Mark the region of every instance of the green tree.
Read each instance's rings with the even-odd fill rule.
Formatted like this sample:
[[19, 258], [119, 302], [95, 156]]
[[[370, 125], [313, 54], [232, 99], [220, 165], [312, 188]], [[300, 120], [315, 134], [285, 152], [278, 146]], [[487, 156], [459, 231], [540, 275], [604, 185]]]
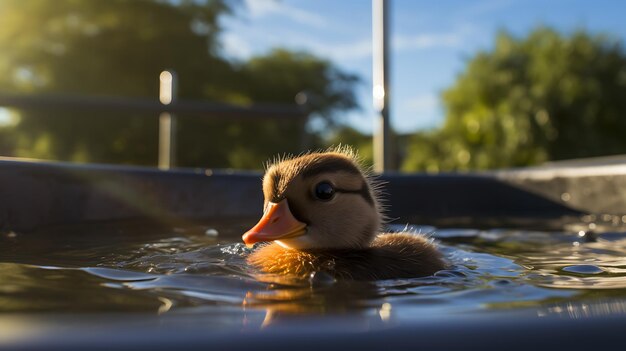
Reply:
[[442, 129], [415, 134], [410, 144], [408, 155], [403, 164], [403, 170], [459, 170], [525, 166], [553, 160], [621, 153], [626, 152], [626, 116], [626, 54], [620, 41], [604, 36], [578, 31], [570, 35], [564, 35], [552, 29], [543, 27], [535, 30], [523, 39], [504, 32], [499, 33], [493, 50], [479, 52], [470, 60], [464, 72], [460, 74], [455, 84], [442, 94], [447, 116]]
[[[176, 6], [166, 1], [126, 0], [91, 1], [69, 0], [54, 1], [38, 0], [1, 0], [0, 5], [0, 53], [0, 75], [2, 91], [16, 93], [72, 93], [84, 95], [106, 95], [140, 97], [152, 97], [156, 95], [158, 73], [165, 68], [175, 69], [182, 77], [194, 77], [182, 80], [179, 88], [181, 97], [196, 98], [202, 96], [205, 81], [229, 81], [224, 76], [232, 72], [228, 63], [217, 56], [218, 16], [230, 10], [224, 1], [193, 2], [185, 1]], [[69, 111], [21, 111], [20, 123], [14, 127], [17, 143], [14, 153], [19, 156], [85, 161], [114, 162], [152, 164], [156, 163], [157, 131], [156, 116], [145, 116], [134, 114], [111, 114], [94, 111], [88, 114]]]
[[[305, 52], [291, 52], [284, 49], [275, 49], [265, 56], [253, 57], [240, 68], [246, 79], [247, 94], [256, 100], [292, 103], [296, 94], [303, 93], [306, 105], [313, 113], [331, 125], [338, 120], [336, 114], [337, 110], [348, 110], [358, 107], [354, 91], [354, 85], [359, 82], [359, 78], [355, 75], [344, 72], [338, 69], [329, 61], [320, 59]], [[307, 82], [306, 87], [301, 83]]]
[[350, 146], [356, 150], [358, 150], [359, 156], [365, 165], [369, 167], [373, 165], [373, 140], [372, 135], [363, 133], [349, 126], [341, 126], [334, 130], [325, 141], [325, 144], [330, 145], [345, 145]]
[[[33, 93], [38, 94], [61, 93], [139, 97], [156, 97], [159, 71], [173, 68], [180, 77], [179, 98], [246, 104], [257, 102], [286, 103], [293, 104], [296, 93], [309, 89], [319, 96], [319, 105], [310, 105], [312, 114], [334, 119], [337, 111], [355, 107], [352, 93], [353, 77], [338, 70], [329, 62], [308, 55], [278, 51], [240, 63], [232, 63], [221, 56], [219, 17], [232, 15], [235, 1], [221, 0], [118, 0], [96, 1], [70, 0], [0, 0], [0, 93]], [[88, 113], [72, 111], [29, 111], [20, 111], [20, 122], [11, 129], [13, 155], [88, 162], [104, 162], [154, 165], [156, 161], [158, 116], [125, 113], [115, 114], [93, 111]], [[259, 168], [261, 161], [278, 152], [299, 152], [303, 124], [297, 120], [288, 122], [208, 120], [179, 116], [179, 164], [183, 166]]]
[[[334, 127], [340, 120], [338, 112], [358, 107], [354, 93], [354, 86], [359, 80], [356, 76], [341, 71], [330, 62], [304, 52], [293, 52], [282, 49], [275, 49], [265, 55], [253, 57], [248, 61], [235, 65], [237, 81], [235, 87], [244, 103], [259, 101], [267, 103], [294, 104], [294, 98], [298, 95], [303, 100], [303, 108], [310, 112], [310, 117]], [[287, 153], [296, 154], [304, 150], [317, 148], [324, 144], [321, 136], [308, 132], [304, 121], [264, 121], [240, 123], [231, 123], [224, 121], [205, 121], [197, 120], [188, 121], [183, 132], [188, 138], [181, 141], [181, 148], [190, 151], [180, 157], [188, 164], [204, 164], [203, 159], [221, 160], [220, 165], [239, 168], [259, 167], [270, 156]], [[207, 129], [229, 136], [224, 145], [228, 148], [228, 153], [219, 147], [208, 150], [194, 150], [194, 143], [205, 138]]]

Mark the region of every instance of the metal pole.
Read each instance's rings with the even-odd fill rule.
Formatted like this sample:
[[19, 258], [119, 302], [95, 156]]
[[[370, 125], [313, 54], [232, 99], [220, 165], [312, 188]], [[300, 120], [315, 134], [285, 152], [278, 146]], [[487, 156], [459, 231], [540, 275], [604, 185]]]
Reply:
[[[158, 168], [165, 170], [175, 167], [176, 161], [175, 157], [176, 153], [176, 116], [167, 112], [161, 112], [159, 119], [159, 145]], [[159, 100], [164, 105], [168, 105], [175, 101], [177, 96], [177, 77], [174, 71], [162, 71], [159, 77], [160, 81], [160, 87]]]
[[374, 170], [377, 172], [385, 172], [393, 169], [393, 163], [391, 145], [391, 134], [389, 118], [389, 64], [388, 55], [389, 49], [388, 30], [389, 24], [388, 9], [390, 0], [372, 0], [373, 73], [373, 103], [376, 114], [375, 118], [374, 133]]

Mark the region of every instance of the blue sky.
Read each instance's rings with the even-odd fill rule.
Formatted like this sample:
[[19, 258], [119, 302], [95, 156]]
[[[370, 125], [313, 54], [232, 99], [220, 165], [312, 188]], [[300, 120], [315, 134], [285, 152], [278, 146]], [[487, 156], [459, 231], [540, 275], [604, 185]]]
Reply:
[[[443, 121], [444, 113], [439, 102], [439, 95], [442, 90], [451, 85], [469, 57], [479, 50], [489, 48], [498, 29], [506, 29], [518, 35], [523, 35], [539, 24], [549, 25], [567, 33], [582, 28], [595, 32], [607, 32], [622, 40], [626, 39], [626, 1], [616, 0], [391, 0], [392, 39], [391, 62], [391, 121], [396, 130], [403, 132], [436, 127]], [[224, 19], [223, 51], [233, 58], [244, 59], [252, 55], [265, 53], [277, 46], [307, 51], [331, 60], [344, 70], [356, 73], [364, 79], [357, 91], [362, 110], [349, 113], [344, 117], [350, 124], [363, 131], [371, 132], [374, 113], [371, 107], [371, 0], [242, 0], [244, 5], [237, 15]], [[8, 114], [0, 108], [0, 125], [9, 122]]]
[[[612, 0], [441, 0], [434, 1], [415, 0], [391, 0], [392, 37], [391, 86], [391, 121], [396, 130], [403, 132], [436, 127], [443, 121], [444, 113], [439, 102], [439, 93], [454, 82], [456, 75], [462, 70], [467, 59], [480, 49], [489, 49], [498, 30], [505, 29], [517, 35], [523, 35], [538, 25], [548, 25], [566, 33], [582, 28], [595, 32], [605, 32], [623, 40], [626, 36], [626, 1]], [[262, 54], [277, 46], [306, 51], [330, 59], [343, 69], [361, 75], [363, 82], [357, 93], [363, 110], [350, 113], [345, 117], [348, 122], [362, 131], [371, 131], [373, 114], [371, 92], [371, 1], [365, 0], [244, 0], [246, 10], [224, 21], [223, 50], [231, 57], [244, 59], [255, 54]]]

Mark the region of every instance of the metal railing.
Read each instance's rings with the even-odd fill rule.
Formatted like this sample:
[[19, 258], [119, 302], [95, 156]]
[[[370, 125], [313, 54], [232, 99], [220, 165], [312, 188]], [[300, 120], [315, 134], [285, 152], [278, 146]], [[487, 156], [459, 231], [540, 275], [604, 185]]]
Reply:
[[[159, 100], [115, 97], [104, 97], [65, 95], [40, 95], [36, 96], [10, 95], [0, 95], [0, 107], [11, 107], [23, 109], [40, 109], [44, 108], [55, 109], [90, 110], [94, 109], [136, 112], [159, 113], [159, 167], [165, 169], [175, 166], [176, 142], [176, 114], [208, 116], [222, 116], [230, 118], [301, 118], [305, 121], [308, 114], [303, 106], [267, 105], [253, 105], [244, 107], [225, 104], [194, 101], [178, 101], [176, 94], [176, 73], [169, 71], [163, 71], [160, 76], [161, 83]], [[372, 0], [373, 85], [373, 93], [374, 109], [376, 113], [374, 124], [374, 169], [378, 172], [394, 170], [392, 133], [389, 118], [390, 93], [389, 88], [389, 28], [390, 24], [389, 13], [390, 0]]]
[[192, 116], [198, 118], [227, 118], [231, 120], [256, 120], [260, 119], [283, 120], [300, 120], [304, 125], [308, 117], [308, 113], [304, 105], [264, 104], [255, 104], [242, 106], [223, 103], [178, 99], [176, 95], [176, 76], [174, 72], [164, 71], [160, 77], [161, 84], [159, 98], [139, 98], [58, 94], [14, 95], [0, 94], [0, 107], [13, 108], [24, 110], [41, 110], [102, 111], [154, 114], [159, 117], [159, 168], [168, 169], [176, 166], [175, 154], [176, 150], [176, 115]]

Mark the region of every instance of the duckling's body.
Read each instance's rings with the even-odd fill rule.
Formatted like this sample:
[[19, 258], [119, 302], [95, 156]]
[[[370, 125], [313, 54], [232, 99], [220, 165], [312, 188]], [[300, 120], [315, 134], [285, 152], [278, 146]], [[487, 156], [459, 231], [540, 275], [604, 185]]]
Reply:
[[258, 268], [265, 273], [288, 275], [304, 278], [309, 277], [312, 273], [321, 271], [337, 278], [360, 280], [372, 280], [402, 278], [410, 278], [431, 275], [443, 268], [444, 264], [441, 255], [433, 243], [422, 235], [405, 233], [390, 233], [377, 236], [369, 247], [360, 249], [324, 249], [302, 250], [287, 249], [275, 243], [269, 244], [258, 249], [248, 257], [248, 263]]
[[263, 216], [257, 225], [244, 234], [243, 239], [246, 244], [274, 241], [257, 249], [247, 258], [250, 264], [267, 273], [306, 277], [314, 272], [323, 271], [335, 277], [362, 280], [420, 277], [432, 274], [446, 267], [445, 263], [432, 241], [418, 234], [408, 233], [378, 234], [383, 218], [377, 186], [361, 168], [352, 151], [344, 150], [309, 154], [291, 159], [282, 160], [270, 166], [263, 179], [263, 188], [265, 199]]

